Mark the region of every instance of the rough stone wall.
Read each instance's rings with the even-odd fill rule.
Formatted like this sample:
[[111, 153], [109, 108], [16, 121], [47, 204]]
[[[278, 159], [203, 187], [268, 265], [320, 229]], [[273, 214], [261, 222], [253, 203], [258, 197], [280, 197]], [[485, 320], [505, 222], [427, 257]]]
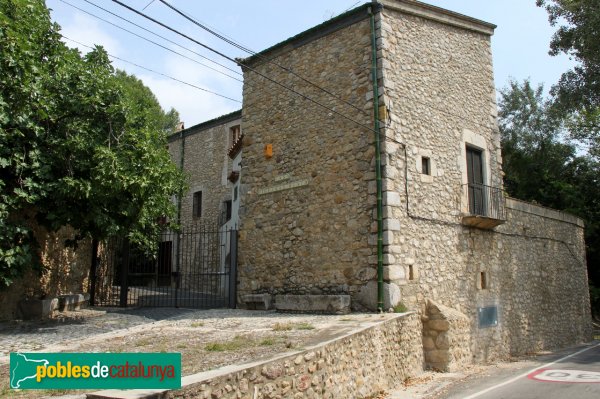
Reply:
[[[193, 194], [198, 191], [202, 191], [202, 220], [211, 225], [216, 224], [223, 209], [223, 202], [231, 199], [231, 184], [227, 179], [229, 173], [232, 169], [232, 162], [227, 153], [230, 144], [230, 128], [241, 123], [240, 118], [205, 128], [201, 126], [188, 128], [184, 132], [184, 147], [183, 151], [184, 157], [183, 169], [188, 179], [189, 190], [185, 193], [182, 199], [181, 220], [184, 225], [199, 221], [193, 215]], [[181, 165], [181, 138], [175, 134], [169, 143], [169, 150], [172, 159], [177, 165]]]
[[[370, 77], [370, 27], [367, 19], [290, 50], [286, 49], [267, 56], [320, 86], [327, 88], [360, 109], [355, 109], [311, 86], [272, 64], [254, 62], [252, 67], [283, 84], [291, 87], [366, 126], [361, 127], [268, 81], [249, 70], [245, 70], [243, 120], [244, 134], [241, 221], [239, 248], [239, 295], [254, 293], [289, 294], [355, 294], [364, 283], [376, 276], [372, 262], [373, 248], [369, 241], [375, 195], [368, 192], [369, 181], [374, 180], [374, 170], [371, 164], [374, 154], [372, 126], [372, 105]], [[273, 157], [264, 156], [266, 145], [271, 145]]]
[[[569, 345], [590, 339], [590, 318], [581, 221], [562, 213], [511, 200], [507, 203], [507, 222], [492, 232], [462, 226], [461, 219], [466, 210], [466, 146], [471, 145], [483, 150], [485, 184], [500, 188], [502, 174], [499, 136], [496, 123], [496, 110], [489, 35], [482, 27], [465, 28], [395, 11], [393, 7], [385, 9], [380, 19], [382, 51], [380, 57], [384, 90], [381, 100], [385, 103], [389, 114], [385, 131], [384, 208], [386, 235], [384, 276], [390, 287], [399, 286], [401, 301], [425, 315], [427, 298], [465, 314], [470, 319], [471, 349], [475, 361], [489, 361], [500, 357]], [[479, 309], [497, 305], [498, 325], [479, 327]], [[430, 175], [422, 174], [421, 157], [431, 159]]]
[[40, 244], [40, 255], [43, 266], [41, 273], [31, 270], [27, 271], [24, 277], [16, 280], [11, 286], [0, 291], [0, 301], [3, 305], [0, 309], [0, 319], [13, 319], [21, 317], [18, 307], [18, 302], [26, 298], [43, 299], [65, 294], [76, 294], [88, 292], [88, 281], [91, 259], [91, 240], [80, 241], [76, 249], [71, 247], [65, 247], [65, 240], [73, 240], [74, 232], [72, 228], [64, 227], [55, 233], [49, 233], [41, 227], [35, 227], [34, 232], [35, 236]]
[[428, 301], [426, 313], [422, 316], [423, 328], [423, 349], [426, 368], [447, 372], [452, 372], [460, 370], [472, 363], [472, 357], [470, 345], [471, 339], [471, 324], [469, 318], [465, 315], [453, 309], [438, 304], [433, 301]]
[[421, 323], [418, 315], [414, 313], [397, 317], [361, 331], [307, 350], [303, 352], [229, 372], [213, 372], [214, 377], [205, 379], [184, 386], [181, 390], [166, 393], [166, 398], [220, 398], [224, 399], [277, 398], [322, 398], [329, 399], [366, 397], [376, 392], [398, 386], [408, 378], [419, 375], [423, 370], [423, 357], [421, 347]]

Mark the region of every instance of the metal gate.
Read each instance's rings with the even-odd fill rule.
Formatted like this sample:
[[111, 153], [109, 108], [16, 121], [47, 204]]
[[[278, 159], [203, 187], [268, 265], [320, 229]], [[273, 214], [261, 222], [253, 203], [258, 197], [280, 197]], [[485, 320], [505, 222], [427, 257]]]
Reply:
[[153, 253], [147, 253], [130, 244], [127, 240], [115, 238], [99, 244], [98, 253], [93, 262], [91, 276], [91, 304], [98, 306], [135, 306], [158, 307], [211, 308], [235, 307], [236, 297], [237, 231], [204, 224], [189, 226], [177, 232], [167, 231], [159, 234], [157, 250]]

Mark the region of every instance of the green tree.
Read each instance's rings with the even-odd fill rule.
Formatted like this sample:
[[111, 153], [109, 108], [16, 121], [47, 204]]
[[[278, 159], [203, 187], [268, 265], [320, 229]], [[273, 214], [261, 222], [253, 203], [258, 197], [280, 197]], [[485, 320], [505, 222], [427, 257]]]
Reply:
[[0, 285], [9, 285], [28, 265], [35, 265], [38, 257], [32, 226], [37, 222], [53, 231], [67, 224], [77, 229], [81, 238], [88, 236], [100, 239], [113, 235], [128, 235], [133, 241], [150, 245], [151, 235], [158, 230], [157, 218], [174, 215], [174, 206], [170, 198], [183, 190], [183, 177], [172, 162], [166, 149], [166, 133], [177, 115], [175, 111], [165, 114], [150, 91], [135, 78], [114, 71], [104, 50], [99, 47], [82, 57], [77, 50], [70, 49], [62, 43], [58, 25], [52, 23], [48, 11], [41, 0], [5, 0], [0, 3], [0, 177]]
[[576, 147], [566, 143], [565, 128], [568, 122], [563, 113], [557, 113], [551, 100], [544, 100], [542, 85], [535, 88], [527, 80], [522, 83], [511, 81], [508, 87], [500, 91], [499, 106], [499, 124], [502, 140], [504, 178], [505, 188], [511, 196], [569, 212], [582, 218], [586, 225], [585, 233], [587, 264], [592, 296], [598, 298], [593, 304], [594, 311], [600, 314], [600, 296], [594, 286], [600, 287], [600, 164], [595, 158], [585, 155], [578, 155]]
[[576, 66], [562, 75], [557, 85], [553, 87], [552, 92], [555, 97], [555, 108], [570, 116], [567, 126], [574, 138], [586, 141], [590, 148], [591, 155], [600, 156], [600, 40], [600, 3], [596, 0], [536, 0], [538, 6], [545, 7], [548, 12], [550, 24], [558, 27], [550, 43], [550, 55], [557, 55], [562, 52], [578, 62]]

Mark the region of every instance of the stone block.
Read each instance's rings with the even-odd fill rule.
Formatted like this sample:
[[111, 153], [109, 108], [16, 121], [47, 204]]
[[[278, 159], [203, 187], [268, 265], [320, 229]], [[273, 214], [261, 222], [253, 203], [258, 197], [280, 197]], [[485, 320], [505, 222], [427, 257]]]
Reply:
[[391, 265], [389, 266], [384, 266], [383, 268], [384, 276], [384, 280], [390, 281], [397, 280], [403, 280], [406, 278], [405, 269], [403, 266]]
[[427, 363], [443, 364], [447, 364], [449, 360], [449, 352], [446, 350], [432, 350], [425, 353], [425, 359]]
[[246, 306], [247, 309], [254, 310], [268, 310], [272, 309], [272, 296], [269, 294], [248, 294], [242, 296], [242, 301]]
[[[371, 310], [377, 310], [378, 301], [377, 286], [377, 281], [371, 281], [363, 286], [357, 295], [357, 300], [366, 307]], [[386, 310], [395, 306], [400, 302], [401, 294], [399, 286], [393, 283], [384, 283], [383, 287], [384, 309]]]
[[433, 330], [440, 331], [448, 331], [450, 327], [449, 321], [445, 320], [431, 320], [427, 322], [427, 327]]
[[303, 312], [312, 313], [339, 314], [346, 314], [350, 312], [351, 297], [348, 295], [275, 295], [275, 308], [279, 311]]
[[77, 294], [61, 295], [57, 297], [58, 301], [58, 310], [62, 312], [68, 310], [78, 310], [83, 307], [85, 308], [89, 302], [89, 293], [83, 294]]
[[24, 320], [47, 319], [53, 317], [54, 313], [58, 308], [59, 302], [57, 298], [51, 298], [49, 299], [26, 299], [19, 302], [19, 309]]

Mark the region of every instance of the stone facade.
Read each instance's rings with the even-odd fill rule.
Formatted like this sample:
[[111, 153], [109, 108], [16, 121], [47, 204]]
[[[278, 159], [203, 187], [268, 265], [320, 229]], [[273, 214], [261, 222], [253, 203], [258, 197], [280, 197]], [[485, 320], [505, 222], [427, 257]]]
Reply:
[[[401, 302], [421, 313], [427, 322], [427, 300], [433, 300], [462, 316], [453, 335], [470, 337], [469, 348], [461, 349], [460, 364], [572, 344], [590, 339], [590, 319], [585, 266], [582, 221], [565, 214], [499, 196], [502, 215], [492, 217], [505, 224], [492, 230], [475, 229], [464, 222], [471, 213], [468, 190], [467, 152], [474, 149], [481, 155], [481, 182], [492, 190], [502, 188], [502, 171], [490, 39], [496, 26], [410, 0], [391, 0], [362, 6], [245, 60], [243, 124], [245, 135], [243, 154], [244, 173], [240, 236], [239, 297], [250, 294], [351, 295], [353, 309], [376, 308], [377, 274], [375, 206], [376, 197], [371, 50], [370, 8], [375, 14], [379, 99], [382, 125], [384, 307], [392, 307]], [[288, 91], [261, 76], [262, 74], [302, 93], [330, 110]], [[306, 79], [334, 93], [341, 101], [274, 64], [284, 65]]]
[[[241, 112], [237, 111], [212, 120], [190, 127], [172, 135], [169, 139], [169, 151], [174, 162], [181, 166], [188, 179], [189, 189], [181, 199], [181, 218], [183, 225], [202, 221], [212, 226], [219, 223], [219, 227], [225, 223], [221, 216], [225, 210], [225, 201], [232, 200], [232, 192], [233, 184], [228, 178], [233, 169], [233, 163], [227, 153], [232, 144], [232, 129], [241, 124]], [[194, 194], [201, 192], [201, 198], [195, 200], [201, 202], [201, 215], [197, 215], [193, 208], [195, 203]]]
[[[533, 351], [560, 347], [591, 339], [591, 324], [582, 221], [570, 215], [505, 197], [502, 191], [502, 163], [490, 40], [496, 26], [413, 0], [386, 0], [361, 6], [240, 62], [244, 70], [244, 107], [240, 115], [244, 133], [241, 163], [238, 295], [240, 306], [250, 297], [250, 306], [278, 307], [276, 298], [350, 297], [352, 310], [375, 310], [378, 306], [375, 142], [373, 109], [380, 112], [383, 219], [383, 289], [385, 310], [402, 303], [420, 314], [426, 361], [430, 367], [453, 371], [473, 361], [482, 362]], [[190, 193], [204, 189], [216, 194], [206, 204], [207, 213], [217, 214], [221, 200], [231, 192], [225, 181], [232, 162], [226, 159], [225, 135], [232, 124], [239, 124], [239, 113], [202, 124], [180, 135], [185, 141], [184, 169], [192, 176]], [[372, 78], [372, 33], [375, 37], [378, 97], [375, 102]], [[191, 193], [183, 202], [183, 221], [191, 218]], [[173, 158], [178, 160], [182, 141], [170, 141]], [[297, 310], [287, 302], [285, 309]], [[375, 28], [371, 30], [371, 11]]]

